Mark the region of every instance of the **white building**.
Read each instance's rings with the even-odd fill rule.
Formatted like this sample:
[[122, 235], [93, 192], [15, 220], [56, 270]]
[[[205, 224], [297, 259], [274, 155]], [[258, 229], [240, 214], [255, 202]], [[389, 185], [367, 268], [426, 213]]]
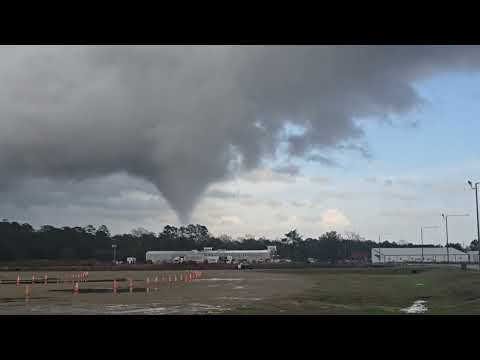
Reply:
[[[373, 248], [371, 251], [371, 255], [372, 263], [389, 263], [412, 262], [422, 262], [422, 248], [418, 247], [419, 248]], [[425, 247], [423, 249], [423, 262], [432, 263], [440, 263], [447, 262], [447, 248], [443, 247], [439, 248]], [[454, 248], [448, 247], [448, 261], [455, 263], [465, 263], [469, 261], [469, 255]]]
[[272, 260], [277, 248], [272, 246], [265, 250], [214, 250], [211, 248], [206, 248], [202, 251], [193, 250], [189, 251], [150, 251], [146, 253], [146, 261], [157, 264], [162, 263], [185, 262], [189, 262], [191, 261], [199, 263], [211, 262], [240, 262], [244, 261], [251, 262], [268, 262]]
[[479, 255], [479, 254], [478, 250], [474, 251], [468, 251], [469, 261], [469, 262], [474, 263], [478, 263]]

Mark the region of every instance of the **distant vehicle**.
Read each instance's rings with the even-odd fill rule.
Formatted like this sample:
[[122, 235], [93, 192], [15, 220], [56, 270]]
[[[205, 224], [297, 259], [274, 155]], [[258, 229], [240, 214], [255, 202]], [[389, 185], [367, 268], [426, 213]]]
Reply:
[[209, 256], [211, 257], [207, 257], [207, 261], [209, 264], [214, 263], [218, 263], [219, 261], [219, 256]]
[[249, 269], [253, 269], [252, 265], [245, 263], [242, 263], [238, 264], [237, 268], [240, 270]]
[[134, 257], [127, 257], [127, 263], [130, 264], [135, 264], [136, 262], [136, 258]]
[[178, 264], [184, 263], [184, 257], [176, 257], [173, 259], [173, 263]]

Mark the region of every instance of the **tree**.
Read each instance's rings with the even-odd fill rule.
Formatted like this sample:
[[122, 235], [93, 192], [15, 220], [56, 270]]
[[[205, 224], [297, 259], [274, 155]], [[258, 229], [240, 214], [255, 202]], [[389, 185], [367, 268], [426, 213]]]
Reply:
[[136, 229], [133, 229], [131, 232], [132, 236], [137, 237], [141, 237], [145, 235], [154, 235], [154, 233], [144, 228], [140, 227]]
[[364, 241], [365, 239], [361, 237], [358, 233], [352, 232], [346, 232], [344, 236], [343, 235], [343, 239], [351, 241]]
[[84, 232], [90, 235], [95, 235], [97, 230], [96, 229], [93, 225], [89, 225], [83, 228]]
[[297, 245], [303, 240], [301, 235], [297, 232], [297, 229], [295, 229], [285, 234], [285, 238], [281, 239], [284, 243]]
[[232, 237], [226, 234], [223, 234], [219, 236], [219, 239], [223, 242], [230, 242], [232, 241]]
[[471, 251], [478, 250], [478, 240], [474, 239], [470, 244], [469, 248]]
[[450, 242], [449, 247], [452, 248], [456, 249], [460, 251], [464, 251], [464, 250], [461, 244], [457, 243], [451, 243]]
[[97, 230], [96, 234], [98, 235], [98, 233], [103, 233], [106, 237], [110, 237], [111, 235], [109, 230], [107, 226], [105, 225], [101, 225]]

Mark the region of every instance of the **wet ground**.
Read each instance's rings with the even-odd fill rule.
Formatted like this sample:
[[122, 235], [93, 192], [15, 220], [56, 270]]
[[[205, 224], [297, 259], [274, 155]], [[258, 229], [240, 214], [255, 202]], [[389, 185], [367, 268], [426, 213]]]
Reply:
[[[189, 271], [160, 271], [156, 272], [138, 271], [107, 271], [89, 272], [88, 277], [82, 272], [19, 272], [0, 272], [0, 314], [107, 314], [116, 315], [217, 314], [234, 312], [262, 301], [273, 301], [278, 297], [283, 297], [300, 293], [312, 286], [312, 282], [299, 275], [268, 271], [209, 270], [194, 274], [186, 281]], [[78, 291], [75, 293], [75, 283], [78, 283]], [[116, 288], [114, 292], [114, 279]]]

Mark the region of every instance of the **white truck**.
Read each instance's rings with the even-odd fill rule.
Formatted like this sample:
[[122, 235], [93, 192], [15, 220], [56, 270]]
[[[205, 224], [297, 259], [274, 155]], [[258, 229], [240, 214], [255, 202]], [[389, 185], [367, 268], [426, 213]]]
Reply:
[[210, 256], [208, 257], [207, 258], [207, 263], [212, 264], [210, 263], [215, 263], [215, 264], [219, 262], [219, 256]]

